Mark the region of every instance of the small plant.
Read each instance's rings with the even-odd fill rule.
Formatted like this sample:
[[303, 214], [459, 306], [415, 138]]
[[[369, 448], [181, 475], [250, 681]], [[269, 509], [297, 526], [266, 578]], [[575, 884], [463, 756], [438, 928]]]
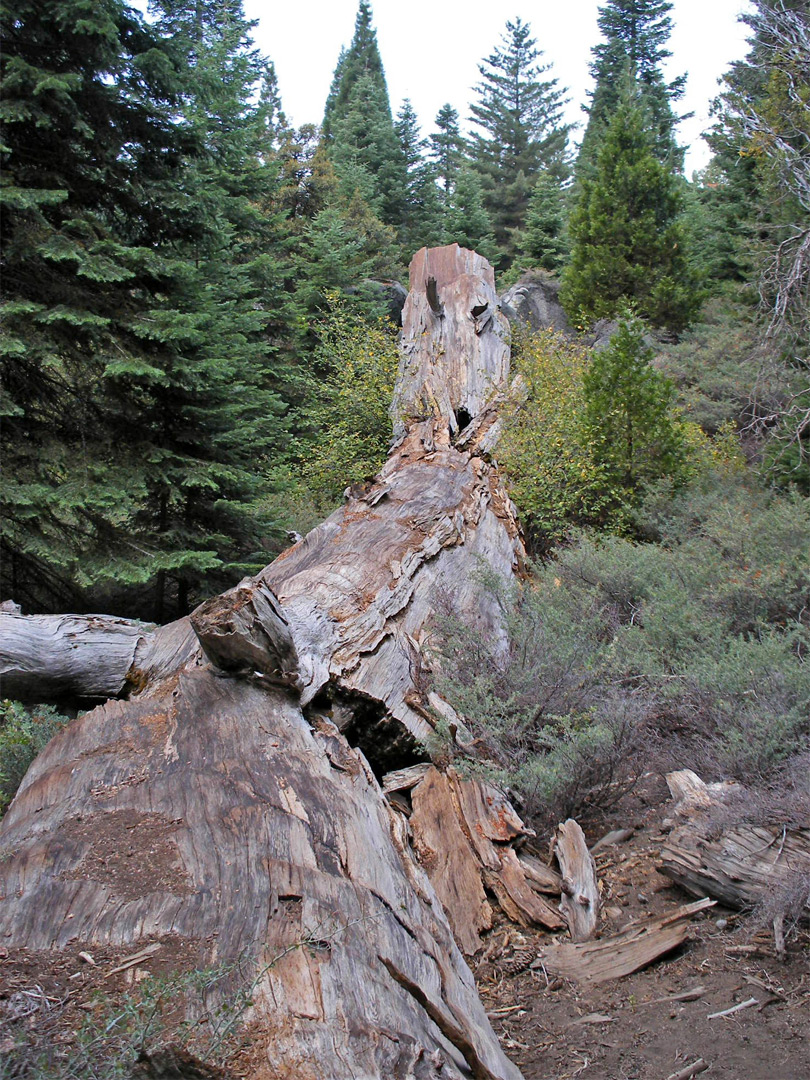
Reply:
[[28, 710], [18, 702], [3, 699], [0, 703], [0, 816], [4, 813], [16, 792], [34, 758], [43, 750], [52, 737], [69, 722], [69, 718], [58, 713], [53, 706], [40, 705]]

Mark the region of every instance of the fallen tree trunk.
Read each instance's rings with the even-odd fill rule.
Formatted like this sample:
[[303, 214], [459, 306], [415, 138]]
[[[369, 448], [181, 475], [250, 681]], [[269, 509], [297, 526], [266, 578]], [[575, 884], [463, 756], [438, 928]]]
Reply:
[[804, 907], [806, 915], [810, 916], [810, 829], [789, 828], [785, 825], [751, 825], [746, 823], [717, 826], [712, 815], [729, 795], [742, 790], [738, 785], [721, 784], [707, 785], [692, 771], [685, 770], [667, 775], [667, 780], [676, 803], [676, 812], [687, 821], [673, 829], [661, 851], [660, 872], [694, 895], [709, 895], [734, 908], [749, 908], [759, 905], [772, 909], [772, 918], [778, 919], [780, 907]]
[[[132, 951], [147, 943], [181, 941], [195, 952], [198, 964], [251, 962], [256, 973], [252, 1030], [268, 1065], [310, 1077], [481, 1077], [515, 1080], [519, 1075], [498, 1047], [429, 875], [410, 849], [429, 846], [419, 809], [433, 783], [449, 792], [485, 898], [524, 921], [562, 920], [529, 885], [514, 849], [526, 831], [509, 806], [481, 785], [428, 771], [412, 791], [412, 821], [386, 801], [378, 781], [383, 774], [425, 761], [424, 741], [433, 731], [435, 711], [453, 712], [428, 689], [428, 639], [436, 598], [495, 638], [502, 633], [496, 606], [482, 598], [475, 579], [481, 558], [507, 579], [519, 569], [523, 552], [513, 508], [487, 455], [498, 424], [493, 404], [509, 370], [505, 325], [496, 308], [493, 272], [484, 260], [455, 246], [415, 256], [395, 401], [398, 441], [378, 478], [258, 576], [203, 604], [188, 620], [142, 636], [129, 635], [107, 692], [128, 695], [81, 716], [56, 738], [31, 768], [0, 829], [0, 934], [8, 950], [81, 950], [107, 941]], [[87, 694], [87, 685], [73, 682], [72, 691]]]

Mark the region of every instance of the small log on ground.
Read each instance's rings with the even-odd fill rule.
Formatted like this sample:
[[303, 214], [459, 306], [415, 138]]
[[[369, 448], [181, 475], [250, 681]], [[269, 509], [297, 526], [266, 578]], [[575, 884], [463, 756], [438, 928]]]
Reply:
[[555, 854], [561, 870], [561, 906], [573, 942], [586, 942], [596, 934], [599, 918], [599, 893], [594, 860], [589, 851], [582, 829], [575, 820], [569, 819], [557, 828], [555, 842]]
[[693, 895], [710, 895], [732, 908], [749, 908], [767, 901], [776, 910], [781, 895], [786, 901], [803, 879], [807, 890], [806, 911], [810, 916], [810, 829], [792, 829], [782, 825], [756, 826], [743, 823], [718, 829], [711, 824], [711, 810], [720, 806], [730, 790], [740, 790], [737, 785], [707, 785], [692, 772], [688, 779], [688, 797], [684, 799], [683, 772], [667, 776], [674, 799], [678, 799], [678, 812], [687, 819], [686, 823], [673, 829], [662, 848], [659, 871]]
[[585, 983], [597, 984], [611, 979], [624, 977], [648, 965], [683, 944], [690, 937], [689, 922], [695, 914], [713, 905], [715, 901], [706, 898], [698, 902], [681, 907], [668, 916], [645, 922], [637, 922], [611, 938], [598, 941], [552, 945], [541, 950], [531, 967], [544, 969], [547, 973]]

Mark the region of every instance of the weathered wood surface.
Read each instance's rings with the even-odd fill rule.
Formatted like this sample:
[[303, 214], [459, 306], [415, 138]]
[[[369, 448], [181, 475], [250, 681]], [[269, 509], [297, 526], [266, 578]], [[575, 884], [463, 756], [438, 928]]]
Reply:
[[716, 903], [707, 898], [695, 903], [683, 906], [668, 916], [633, 924], [620, 933], [608, 939], [578, 943], [561, 943], [541, 950], [532, 967], [543, 968], [547, 973], [585, 983], [597, 984], [611, 979], [624, 977], [646, 966], [683, 944], [690, 936], [689, 922], [694, 915]]
[[[513, 509], [484, 447], [491, 447], [496, 418], [489, 399], [508, 374], [508, 353], [496, 312], [462, 310], [475, 291], [469, 275], [483, 266], [479, 301], [492, 291], [491, 272], [473, 255], [455, 247], [414, 259], [412, 313], [443, 304], [442, 357], [432, 357], [430, 390], [443, 407], [421, 410], [422, 394], [400, 386], [397, 406], [408, 421], [378, 478], [262, 573], [203, 605], [187, 621], [163, 628], [137, 646], [125, 672], [130, 700], [109, 703], [74, 721], [35, 762], [0, 828], [0, 938], [7, 949], [80, 949], [109, 941], [128, 953], [153, 940], [193, 942], [202, 965], [248, 959], [259, 973], [254, 1030], [271, 1071], [308, 1078], [519, 1078], [497, 1043], [429, 876], [413, 855], [409, 838], [419, 847], [418, 804], [425, 779], [414, 787], [411, 819], [387, 802], [363, 750], [380, 776], [425, 757], [419, 741], [432, 732], [433, 710], [453, 712], [428, 692], [424, 677], [427, 635], [438, 598], [491, 636], [500, 634], [497, 608], [481, 598], [476, 579], [480, 556], [507, 578], [519, 566], [523, 551]], [[561, 926], [559, 917], [528, 884], [514, 849], [526, 832], [507, 802], [478, 785], [453, 782], [452, 791], [480, 883], [524, 922], [547, 909]], [[455, 359], [451, 326], [463, 327], [463, 360]], [[453, 433], [468, 419], [467, 430], [454, 446]]]
[[102, 706], [72, 722], [36, 760], [0, 828], [0, 939], [6, 948], [89, 950], [98, 942], [129, 948], [148, 941], [178, 939], [197, 943], [201, 967], [250, 958], [261, 975], [254, 996], [258, 1026], [269, 1066], [315, 1077], [407, 1077], [467, 1076], [464, 1054], [443, 1035], [415, 997], [377, 959], [384, 957], [461, 1029], [492, 1077], [515, 1079], [520, 1075], [502, 1055], [430, 882], [399, 838], [390, 811], [364, 758], [325, 720], [315, 731], [286, 692], [192, 666], [173, 679], [165, 692]]
[[454, 245], [419, 250], [410, 265], [410, 291], [403, 313], [402, 356], [391, 410], [397, 432], [403, 434], [415, 419], [442, 418], [453, 435], [480, 414], [498, 390], [504, 389], [509, 372], [509, 323], [499, 311], [493, 269], [483, 257]]
[[[731, 788], [727, 785], [707, 785], [692, 772], [684, 782], [683, 772], [667, 775], [670, 789], [678, 804], [676, 809], [687, 822], [673, 829], [661, 850], [660, 872], [694, 895], [710, 895], [733, 908], [748, 908], [767, 901], [775, 911], [781, 894], [787, 902], [800, 878], [810, 879], [810, 829], [797, 829], [775, 824], [767, 827], [742, 824], [718, 829], [712, 825], [710, 811], [720, 805]], [[810, 917], [810, 889], [805, 909]]]
[[197, 649], [197, 642], [187, 619], [160, 629], [139, 622], [106, 615], [42, 615], [26, 616], [7, 610], [0, 612], [0, 695], [16, 700], [42, 702], [67, 698], [94, 701], [116, 697], [174, 670]]
[[557, 827], [555, 839], [555, 852], [561, 873], [561, 907], [573, 942], [586, 942], [596, 934], [599, 920], [599, 893], [595, 865], [581, 828], [575, 820], [569, 819]]
[[444, 774], [432, 767], [412, 791], [413, 812], [409, 821], [417, 858], [425, 869], [447, 913], [455, 935], [465, 953], [472, 955], [482, 948], [481, 933], [492, 927], [491, 896], [495, 898], [509, 917], [522, 925], [561, 929], [566, 925], [557, 911], [531, 888], [525, 869], [511, 844], [529, 833], [502, 794], [479, 780], [461, 778], [451, 767]]

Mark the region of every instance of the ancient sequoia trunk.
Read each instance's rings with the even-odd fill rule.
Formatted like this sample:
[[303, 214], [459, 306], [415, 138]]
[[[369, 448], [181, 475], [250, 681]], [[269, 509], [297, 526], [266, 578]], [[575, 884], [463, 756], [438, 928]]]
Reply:
[[[97, 671], [88, 647], [81, 664], [67, 664], [74, 695], [127, 694], [76, 719], [35, 762], [0, 828], [0, 938], [7, 949], [79, 950], [99, 941], [129, 951], [148, 941], [192, 943], [200, 966], [248, 958], [258, 973], [252, 1031], [266, 1063], [303, 1077], [519, 1077], [496, 1042], [451, 929], [455, 924], [464, 949], [475, 952], [492, 902], [523, 921], [560, 926], [560, 917], [531, 889], [515, 849], [527, 833], [513, 811], [485, 786], [428, 768], [424, 746], [438, 715], [455, 715], [429, 688], [427, 641], [436, 598], [492, 636], [501, 633], [497, 616], [474, 584], [481, 558], [507, 578], [518, 569], [523, 552], [514, 512], [487, 453], [497, 433], [496, 401], [509, 372], [506, 324], [497, 309], [492, 271], [483, 258], [454, 246], [417, 253], [412, 265], [394, 410], [396, 443], [379, 477], [259, 575], [202, 605], [189, 620], [151, 633], [135, 628], [102, 683], [82, 680], [78, 670]], [[452, 908], [452, 892], [429, 858], [421, 865], [440, 800], [451, 799], [475, 919], [464, 933], [457, 914], [449, 924], [440, 900]], [[46, 657], [38, 666], [3, 646], [3, 620], [21, 617], [0, 613], [0, 671], [25, 671], [26, 695], [34, 698], [37, 677], [48, 680], [48, 697], [59, 692]], [[415, 781], [389, 781], [390, 803], [378, 781], [422, 760]], [[104, 653], [103, 627], [93, 626]]]

